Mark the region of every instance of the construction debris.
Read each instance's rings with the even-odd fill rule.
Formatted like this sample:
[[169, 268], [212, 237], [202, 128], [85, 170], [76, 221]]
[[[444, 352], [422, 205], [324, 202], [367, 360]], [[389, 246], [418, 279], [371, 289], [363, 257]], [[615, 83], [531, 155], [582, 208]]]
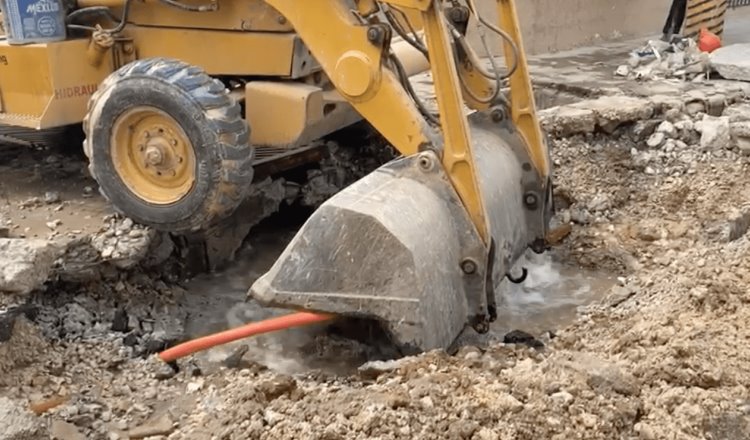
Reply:
[[628, 64], [619, 66], [614, 75], [642, 81], [650, 81], [659, 79], [676, 78], [687, 81], [699, 80], [705, 78], [709, 68], [709, 56], [700, 50], [693, 39], [685, 38], [669, 42], [658, 40], [651, 40], [642, 48], [632, 51], [628, 60]]
[[683, 38], [668, 42], [657, 40], [650, 40], [644, 47], [632, 51], [627, 64], [619, 65], [614, 72], [614, 76], [643, 81], [651, 81], [663, 79], [679, 79], [685, 81], [702, 81], [708, 78], [711, 72], [715, 71], [725, 79], [731, 80], [750, 81], [750, 43], [736, 44], [722, 47], [710, 53], [701, 50], [695, 40], [688, 38]]
[[697, 122], [695, 125], [696, 130], [701, 133], [700, 146], [705, 151], [709, 151], [722, 149], [730, 147], [730, 125], [729, 118], [724, 116], [720, 117], [715, 117], [708, 115], [704, 115], [703, 119]]
[[0, 238], [0, 292], [22, 295], [28, 294], [43, 284], [47, 279], [52, 269], [53, 264], [61, 250], [53, 244], [45, 240], [30, 240], [6, 238]]
[[46, 428], [40, 419], [36, 418], [31, 412], [27, 410], [17, 402], [4, 397], [0, 397], [0, 436], [0, 440], [47, 440], [50, 438]]

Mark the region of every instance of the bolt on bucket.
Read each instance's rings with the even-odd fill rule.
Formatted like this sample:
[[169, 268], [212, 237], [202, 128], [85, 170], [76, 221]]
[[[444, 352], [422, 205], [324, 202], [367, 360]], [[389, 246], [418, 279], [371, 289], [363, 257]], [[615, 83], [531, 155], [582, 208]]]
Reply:
[[346, 188], [324, 203], [305, 223], [269, 271], [252, 285], [249, 295], [263, 305], [314, 311], [379, 321], [403, 353], [412, 353], [448, 347], [468, 324], [483, 332], [496, 315], [494, 292], [497, 285], [528, 246], [544, 234], [543, 199], [531, 210], [526, 202], [525, 170], [519, 158], [524, 149], [517, 132], [510, 125], [491, 122], [485, 114], [476, 113], [469, 117], [479, 180], [492, 238], [492, 247], [482, 241], [435, 153], [425, 152], [390, 162]]

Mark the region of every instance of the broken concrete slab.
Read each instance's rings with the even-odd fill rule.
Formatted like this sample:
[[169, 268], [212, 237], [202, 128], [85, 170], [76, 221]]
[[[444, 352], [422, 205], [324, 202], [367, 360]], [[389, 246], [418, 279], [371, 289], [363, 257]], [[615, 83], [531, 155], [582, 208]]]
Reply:
[[5, 397], [0, 397], [0, 428], [0, 440], [41, 440], [50, 438], [45, 424], [43, 420], [38, 418], [28, 410], [18, 403]]
[[665, 141], [666, 137], [664, 133], [662, 132], [657, 132], [652, 134], [649, 138], [646, 143], [649, 148], [657, 148], [662, 145]]
[[657, 95], [648, 96], [647, 99], [653, 103], [656, 111], [665, 112], [672, 109], [682, 112], [684, 109], [684, 103], [682, 99], [678, 96], [657, 94]]
[[39, 287], [48, 279], [54, 262], [61, 253], [60, 247], [51, 242], [45, 240], [13, 239], [0, 239], [0, 292], [16, 294], [27, 294]]
[[742, 154], [746, 156], [750, 155], [750, 120], [744, 120], [746, 121], [730, 122], [730, 132], [732, 141]]
[[543, 110], [540, 114], [541, 123], [544, 130], [559, 136], [569, 136], [574, 134], [587, 133], [592, 133], [596, 127], [596, 116], [593, 110], [588, 109], [576, 108], [568, 106], [563, 106]]
[[729, 117], [731, 123], [745, 121], [750, 121], [750, 103], [740, 103], [728, 107], [724, 109], [723, 116]]
[[655, 113], [655, 107], [653, 103], [646, 99], [637, 98], [628, 96], [605, 96], [592, 100], [582, 101], [570, 106], [579, 109], [587, 109], [594, 112], [597, 120], [597, 125], [605, 131], [610, 133], [621, 124], [650, 118]]
[[733, 122], [730, 123], [730, 131], [733, 138], [742, 137], [746, 138], [750, 138], [750, 119], [745, 121]]
[[726, 148], [731, 148], [730, 123], [729, 118], [725, 116], [719, 117], [704, 115], [703, 119], [697, 123], [695, 127], [701, 134], [701, 138], [700, 143], [701, 147], [704, 151], [715, 150]]
[[750, 204], [739, 208], [732, 209], [726, 220], [718, 222], [707, 229], [709, 239], [719, 242], [727, 243], [736, 240], [745, 235], [750, 227]]
[[558, 136], [568, 136], [576, 134], [593, 133], [597, 128], [609, 133], [613, 132], [616, 128], [625, 123], [634, 122], [650, 118], [655, 112], [655, 104], [649, 100], [620, 95], [616, 96], [609, 95], [594, 99], [581, 101], [573, 104], [549, 108], [540, 112], [540, 118], [543, 129]]
[[730, 45], [717, 49], [711, 56], [711, 65], [720, 75], [726, 79], [746, 81], [750, 82], [750, 43], [736, 44]]
[[662, 133], [669, 138], [673, 138], [677, 136], [677, 130], [675, 126], [670, 121], [664, 121], [657, 127], [656, 131]]

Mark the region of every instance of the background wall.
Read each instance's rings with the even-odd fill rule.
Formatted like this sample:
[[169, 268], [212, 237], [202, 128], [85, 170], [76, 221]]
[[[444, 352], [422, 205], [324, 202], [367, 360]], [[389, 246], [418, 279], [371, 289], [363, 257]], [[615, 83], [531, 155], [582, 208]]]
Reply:
[[[661, 35], [661, 30], [668, 14], [671, 0], [515, 0], [523, 33], [525, 50], [528, 54], [547, 53], [614, 39], [643, 37], [657, 35]], [[475, 0], [481, 13], [496, 22], [497, 13], [495, 0]], [[490, 33], [487, 38], [492, 45], [492, 50], [499, 54], [500, 45], [499, 38]], [[470, 41], [482, 56], [481, 44], [474, 32], [470, 31]]]

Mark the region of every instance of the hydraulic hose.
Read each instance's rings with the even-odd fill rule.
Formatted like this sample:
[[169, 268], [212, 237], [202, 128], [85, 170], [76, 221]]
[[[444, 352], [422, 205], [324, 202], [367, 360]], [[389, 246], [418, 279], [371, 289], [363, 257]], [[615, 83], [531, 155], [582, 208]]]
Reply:
[[191, 340], [177, 345], [159, 353], [159, 358], [164, 362], [169, 363], [186, 356], [237, 340], [266, 333], [328, 321], [333, 319], [335, 315], [306, 312], [299, 312], [272, 318], [262, 321], [250, 323], [236, 328]]
[[[90, 26], [68, 23], [82, 14], [82, 11], [95, 12], [104, 12], [104, 9], [110, 9], [106, 7], [90, 6], [92, 7], [87, 7], [71, 12], [66, 18], [67, 23], [68, 21], [67, 27], [71, 29], [77, 29], [95, 32], [99, 29]], [[122, 8], [123, 8], [122, 16], [117, 26], [111, 29], [103, 29], [103, 31], [109, 34], [116, 34], [122, 31], [126, 26], [129, 15], [131, 0], [124, 0]], [[106, 13], [116, 22], [116, 17], [112, 16], [111, 12]]]
[[[474, 0], [467, 0], [467, 5], [471, 12], [480, 23], [498, 35], [510, 45], [513, 53], [513, 62], [507, 74], [501, 78], [503, 80], [508, 78], [514, 74], [518, 67], [520, 52], [516, 42], [504, 31], [488, 21], [478, 13]], [[487, 54], [492, 58], [490, 53]]]
[[92, 6], [75, 10], [68, 14], [66, 18], [66, 23], [70, 24], [75, 21], [79, 17], [87, 15], [100, 14], [107, 15], [111, 20], [115, 22], [119, 22], [121, 20], [113, 15], [110, 8], [105, 6]]

